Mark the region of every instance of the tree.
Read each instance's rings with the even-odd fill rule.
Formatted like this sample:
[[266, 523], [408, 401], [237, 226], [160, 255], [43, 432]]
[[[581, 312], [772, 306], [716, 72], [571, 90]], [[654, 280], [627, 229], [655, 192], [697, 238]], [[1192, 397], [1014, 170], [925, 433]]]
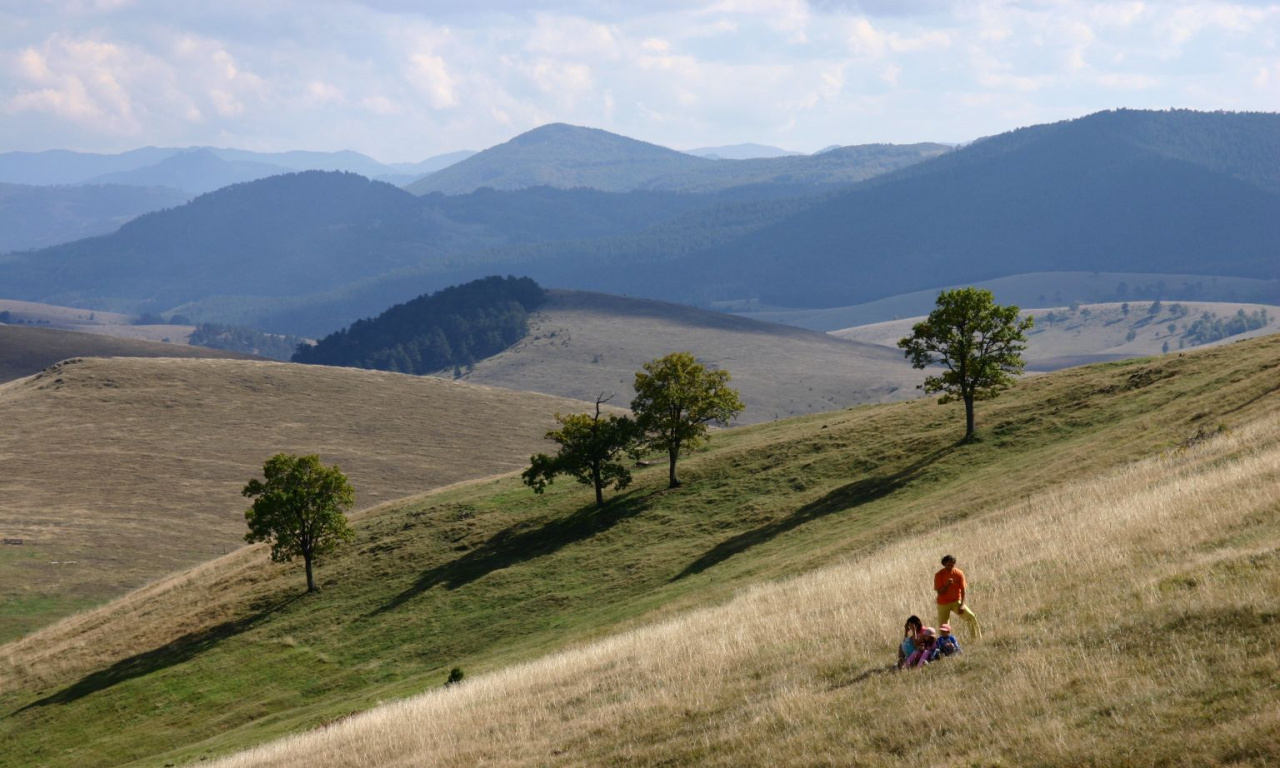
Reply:
[[243, 488], [242, 495], [255, 500], [245, 515], [250, 530], [244, 538], [248, 542], [271, 541], [271, 557], [274, 562], [290, 562], [299, 555], [304, 559], [308, 593], [317, 591], [313, 576], [313, 560], [354, 539], [354, 532], [349, 525], [343, 511], [354, 504], [354, 489], [337, 466], [325, 467], [316, 455], [300, 456], [281, 453], [269, 458], [263, 466], [264, 482], [254, 478]]
[[898, 344], [915, 368], [922, 369], [939, 363], [947, 369], [939, 375], [929, 376], [920, 387], [928, 393], [943, 393], [940, 404], [962, 399], [966, 410], [966, 442], [975, 437], [974, 400], [992, 398], [1012, 383], [1014, 374], [1021, 373], [1025, 364], [1020, 353], [1026, 348], [1026, 331], [1033, 327], [1035, 321], [1029, 316], [1019, 320], [1019, 307], [996, 305], [992, 291], [970, 287], [941, 292], [935, 309], [926, 320], [914, 326], [912, 336], [900, 340]]
[[642, 435], [642, 443], [651, 450], [665, 450], [669, 458], [669, 488], [679, 487], [676, 468], [680, 451], [695, 448], [706, 440], [709, 423], [728, 424], [744, 407], [736, 390], [727, 386], [731, 377], [727, 370], [707, 370], [690, 352], [677, 352], [644, 364], [643, 370], [636, 374], [634, 387], [637, 394], [631, 405]]
[[561, 425], [560, 429], [548, 431], [545, 437], [561, 445], [556, 455], [536, 454], [531, 457], [531, 466], [522, 473], [523, 481], [539, 494], [560, 474], [572, 475], [580, 483], [594, 487], [597, 507], [604, 507], [603, 489], [610, 485], [616, 490], [622, 490], [630, 484], [632, 477], [626, 466], [617, 460], [622, 454], [634, 451], [638, 434], [635, 422], [628, 417], [611, 414], [601, 417], [601, 405], [612, 398], [602, 395], [597, 397], [594, 415], [585, 414], [555, 415], [556, 421]]

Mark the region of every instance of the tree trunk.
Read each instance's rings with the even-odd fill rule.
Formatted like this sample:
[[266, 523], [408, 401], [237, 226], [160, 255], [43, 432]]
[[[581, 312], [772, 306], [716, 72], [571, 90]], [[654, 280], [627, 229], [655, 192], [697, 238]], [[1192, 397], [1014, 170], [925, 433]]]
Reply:
[[313, 576], [312, 559], [309, 554], [304, 554], [305, 569], [307, 582], [307, 593], [317, 592]]
[[592, 465], [592, 476], [597, 508], [602, 508], [604, 505], [600, 467], [598, 463]]
[[679, 487], [680, 483], [677, 477], [676, 468], [679, 451], [679, 446], [677, 444], [669, 448], [669, 488], [673, 489]]
[[964, 400], [966, 411], [966, 433], [963, 441], [969, 442], [973, 440], [975, 436], [974, 395], [965, 393]]

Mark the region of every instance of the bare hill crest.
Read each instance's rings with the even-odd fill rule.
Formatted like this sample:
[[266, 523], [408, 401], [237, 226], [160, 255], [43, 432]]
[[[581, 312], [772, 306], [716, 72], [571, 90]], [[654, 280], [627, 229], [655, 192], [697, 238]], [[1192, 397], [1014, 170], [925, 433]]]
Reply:
[[919, 376], [898, 352], [870, 344], [852, 342], [795, 327], [771, 324], [676, 304], [587, 292], [552, 290], [548, 303], [530, 317], [528, 337], [505, 351], [477, 363], [464, 380], [588, 400], [603, 392], [617, 392], [616, 404], [625, 406], [633, 394], [634, 375], [643, 363], [674, 351], [691, 351], [706, 365], [729, 370], [747, 408], [741, 420], [747, 423], [847, 407], [851, 405], [915, 397]]

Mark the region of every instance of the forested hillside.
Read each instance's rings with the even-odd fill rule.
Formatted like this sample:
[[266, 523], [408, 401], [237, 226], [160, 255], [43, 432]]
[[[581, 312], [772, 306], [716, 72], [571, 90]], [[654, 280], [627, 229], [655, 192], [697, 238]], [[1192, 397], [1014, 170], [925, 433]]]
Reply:
[[425, 374], [451, 367], [470, 367], [477, 361], [500, 352], [523, 338], [528, 333], [528, 314], [546, 302], [546, 292], [531, 279], [495, 276], [452, 287], [394, 306], [374, 318], [359, 321], [322, 339], [315, 345], [298, 346], [293, 362], [355, 367], [413, 374]]
[[173, 188], [112, 185], [59, 186], [37, 186], [0, 183], [0, 253], [43, 247], [108, 233], [141, 214], [181, 205], [191, 196]]

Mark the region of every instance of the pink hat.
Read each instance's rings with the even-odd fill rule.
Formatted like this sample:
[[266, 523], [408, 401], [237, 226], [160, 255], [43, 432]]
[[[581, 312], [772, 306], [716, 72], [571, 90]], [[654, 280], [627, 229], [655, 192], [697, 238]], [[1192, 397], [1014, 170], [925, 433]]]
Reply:
[[924, 627], [922, 630], [922, 634], [927, 637], [933, 637], [935, 634], [935, 630], [931, 627]]
[[951, 632], [951, 628], [949, 624], [942, 624], [939, 628], [940, 631], [945, 634], [949, 634]]

